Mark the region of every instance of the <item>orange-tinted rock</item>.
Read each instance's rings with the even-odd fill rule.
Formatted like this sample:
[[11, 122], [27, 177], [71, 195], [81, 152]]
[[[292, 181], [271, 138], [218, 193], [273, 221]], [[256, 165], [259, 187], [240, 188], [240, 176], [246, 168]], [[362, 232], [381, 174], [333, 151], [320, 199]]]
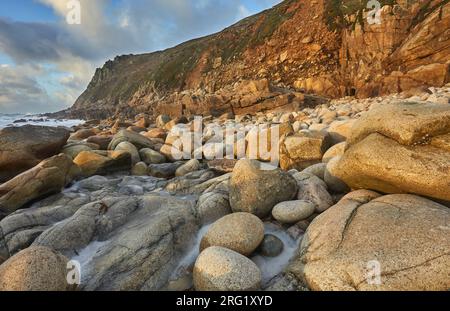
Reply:
[[66, 143], [69, 137], [69, 131], [63, 128], [56, 128], [27, 125], [22, 127], [15, 127], [5, 128], [0, 131], [0, 183], [5, 181], [33, 167], [43, 160], [60, 152], [62, 148]]

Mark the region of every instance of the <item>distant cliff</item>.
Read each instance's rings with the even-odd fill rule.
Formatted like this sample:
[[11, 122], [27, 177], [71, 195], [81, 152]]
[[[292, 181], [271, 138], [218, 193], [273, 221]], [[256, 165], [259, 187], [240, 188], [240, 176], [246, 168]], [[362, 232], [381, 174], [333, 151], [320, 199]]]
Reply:
[[177, 111], [182, 112], [187, 102], [191, 106], [201, 102], [203, 112], [207, 112], [208, 106], [203, 99], [213, 100], [213, 106], [230, 107], [223, 110], [236, 108], [229, 102], [237, 86], [236, 82], [244, 80], [263, 80], [279, 90], [287, 89], [333, 97], [352, 95], [363, 97], [382, 95], [427, 86], [441, 86], [449, 81], [450, 45], [450, 1], [414, 0], [382, 1], [381, 24], [368, 25], [367, 18], [366, 1], [318, 0], [311, 1], [287, 0], [273, 8], [247, 18], [216, 34], [190, 41], [164, 51], [140, 55], [119, 56], [98, 69], [85, 92], [79, 97], [73, 107], [63, 114], [86, 118], [104, 118], [119, 114], [146, 112], [153, 114], [163, 111], [165, 106], [180, 107]]

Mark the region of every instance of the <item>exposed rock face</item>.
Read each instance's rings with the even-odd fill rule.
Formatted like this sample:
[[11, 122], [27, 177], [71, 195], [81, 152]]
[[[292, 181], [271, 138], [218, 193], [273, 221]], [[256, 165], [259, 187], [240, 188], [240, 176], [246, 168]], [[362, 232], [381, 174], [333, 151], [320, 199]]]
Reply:
[[444, 200], [450, 200], [450, 154], [449, 150], [450, 128], [450, 106], [437, 104], [410, 103], [387, 105], [374, 109], [354, 124], [352, 135], [347, 142], [347, 149], [339, 162], [331, 168], [330, 173], [355, 189], [372, 189], [387, 193], [413, 193]]
[[228, 249], [221, 247], [210, 247], [201, 253], [196, 262], [194, 268], [194, 285], [196, 290], [201, 291], [253, 291], [258, 290], [261, 284], [261, 273], [256, 265], [249, 259], [240, 254]]
[[[447, 31], [450, 26], [450, 4], [446, 1], [424, 1], [408, 6], [408, 1], [397, 1], [400, 5], [393, 7], [385, 6], [381, 13], [382, 23], [371, 27], [357, 28], [353, 33], [347, 30], [344, 35], [343, 50], [348, 48], [348, 53], [341, 55], [351, 61], [347, 62], [341, 62], [357, 94], [363, 97], [404, 91], [410, 89], [446, 83], [449, 78], [449, 37]], [[385, 69], [384, 73], [380, 75], [380, 69]]]
[[[349, 194], [337, 204], [320, 216], [310, 225], [304, 238], [297, 258], [293, 262], [288, 270], [304, 281], [314, 290], [446, 290], [450, 287], [449, 244], [448, 224], [450, 221], [450, 213], [448, 208], [427, 199], [412, 195], [390, 195], [381, 197], [376, 193], [364, 189]], [[375, 263], [379, 263], [381, 283], [375, 279], [376, 275], [369, 269], [376, 269]]]
[[4, 182], [21, 173], [35, 166], [45, 159], [59, 153], [62, 148], [66, 143], [70, 134], [67, 129], [27, 125], [22, 127], [11, 127], [0, 130], [0, 183]]
[[165, 286], [182, 258], [189, 250], [199, 228], [195, 208], [196, 197], [186, 198], [179, 198], [154, 194], [146, 194], [165, 184], [150, 177], [133, 177], [111, 178], [96, 176], [83, 180], [64, 192], [39, 202], [34, 209], [20, 210], [0, 221], [0, 256], [12, 256], [29, 245], [44, 246], [59, 252], [70, 258], [80, 261], [83, 268], [81, 290], [159, 290]]
[[65, 291], [71, 289], [66, 279], [67, 273], [67, 264], [69, 259], [46, 247], [30, 247], [18, 253], [0, 266], [0, 291]]
[[[261, 111], [276, 110], [288, 111], [297, 109], [305, 105], [305, 96], [301, 93], [292, 91], [288, 89], [277, 88], [270, 84], [266, 78], [259, 80], [250, 80], [244, 81], [235, 85], [230, 85], [213, 93], [201, 94], [193, 92], [186, 92], [182, 94], [177, 93], [169, 96], [155, 106], [155, 113], [166, 113], [175, 117], [183, 115], [210, 115], [219, 116], [227, 112], [242, 115], [254, 113]], [[307, 103], [311, 104], [309, 100]]]
[[[271, 9], [246, 19], [214, 35], [190, 41], [168, 50], [149, 54], [119, 56], [98, 69], [87, 89], [79, 98], [71, 109], [63, 113], [88, 119], [93, 117], [102, 119], [117, 114], [135, 115], [140, 112], [150, 113], [154, 118], [163, 113], [173, 117], [191, 113], [218, 115], [227, 112], [238, 114], [277, 109], [285, 109], [303, 103], [302, 95], [284, 88], [289, 87], [331, 97], [355, 94], [360, 97], [375, 96], [427, 86], [441, 86], [449, 81], [449, 51], [450, 5], [447, 1], [417, 0], [414, 4], [401, 0], [394, 1], [396, 5], [385, 5], [381, 12], [381, 24], [368, 24], [366, 5], [360, 1], [311, 1], [287, 0]], [[237, 76], [256, 82], [246, 85], [234, 85]], [[381, 0], [382, 6], [392, 2]]]
[[296, 194], [298, 189], [295, 179], [285, 172], [278, 169], [272, 170], [262, 170], [260, 161], [242, 159], [236, 164], [230, 180], [230, 203], [231, 207], [234, 212], [246, 212], [254, 214], [261, 218], [269, 215], [276, 204], [285, 201], [291, 200]]
[[0, 217], [7, 215], [22, 207], [29, 202], [53, 193], [59, 192], [75, 178], [80, 172], [79, 168], [73, 163], [71, 158], [63, 154], [61, 154], [45, 160], [35, 167], [17, 176], [4, 184], [0, 185]]

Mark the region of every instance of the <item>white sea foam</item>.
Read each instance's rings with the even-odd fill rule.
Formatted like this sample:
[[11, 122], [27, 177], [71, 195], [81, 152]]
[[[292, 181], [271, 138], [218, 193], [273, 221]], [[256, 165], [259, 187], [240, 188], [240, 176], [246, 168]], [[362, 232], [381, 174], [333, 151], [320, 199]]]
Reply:
[[284, 246], [283, 252], [279, 256], [271, 258], [258, 255], [254, 256], [252, 259], [256, 264], [260, 268], [262, 276], [262, 283], [267, 284], [270, 280], [276, 276], [284, 270], [288, 264], [290, 260], [294, 255], [299, 244], [300, 240], [296, 240], [291, 237], [286, 231], [279, 227], [270, 223], [265, 225], [265, 234], [271, 234], [279, 238], [283, 242]]
[[186, 270], [194, 264], [196, 260], [199, 255], [199, 251], [201, 240], [208, 230], [211, 225], [206, 225], [201, 228], [197, 234], [195, 238], [189, 251], [183, 256], [171, 277], [170, 279], [176, 279], [176, 278], [181, 276]]
[[[0, 114], [0, 129], [5, 127], [12, 126], [19, 127], [25, 125], [36, 125], [53, 127], [60, 126], [70, 127], [84, 123], [84, 120], [71, 120], [63, 119], [59, 120], [55, 119], [51, 119], [46, 117], [42, 117], [37, 115], [21, 114]], [[16, 123], [13, 122], [19, 120], [25, 120], [24, 122]]]

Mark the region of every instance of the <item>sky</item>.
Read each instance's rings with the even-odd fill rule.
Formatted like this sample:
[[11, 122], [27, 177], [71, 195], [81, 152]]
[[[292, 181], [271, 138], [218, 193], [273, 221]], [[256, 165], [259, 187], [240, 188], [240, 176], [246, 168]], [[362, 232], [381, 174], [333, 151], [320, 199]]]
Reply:
[[241, 19], [271, 7], [282, 1], [278, 0], [0, 0], [0, 113], [36, 113], [57, 111], [70, 107], [85, 89], [92, 77], [96, 68], [118, 55], [145, 53], [167, 48], [190, 39], [217, 32]]

